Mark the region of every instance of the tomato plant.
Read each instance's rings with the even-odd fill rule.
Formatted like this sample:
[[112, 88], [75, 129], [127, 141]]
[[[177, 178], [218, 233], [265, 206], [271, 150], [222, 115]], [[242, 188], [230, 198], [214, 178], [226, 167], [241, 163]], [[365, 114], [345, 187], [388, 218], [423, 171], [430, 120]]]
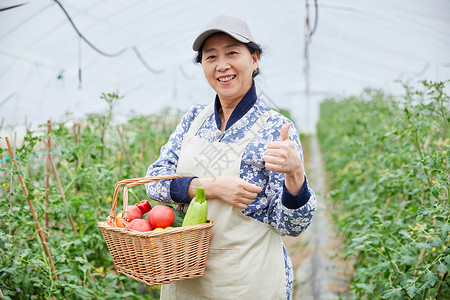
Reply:
[[342, 99], [328, 99], [320, 105], [320, 119], [317, 125], [317, 131], [328, 173], [328, 184], [333, 205], [331, 209], [335, 223], [343, 240], [345, 254], [356, 259], [355, 270], [351, 286], [355, 299], [426, 299], [443, 298], [450, 293], [448, 274], [450, 268], [449, 229], [449, 187], [448, 162], [450, 158], [449, 97], [445, 92], [447, 82], [434, 83], [425, 81], [422, 88], [416, 90], [405, 85], [405, 95], [400, 98], [387, 95], [380, 91], [366, 90], [361, 96]]
[[[106, 220], [110, 213], [115, 182], [125, 179], [145, 176], [147, 166], [158, 157], [160, 146], [165, 143], [178, 122], [180, 114], [168, 110], [156, 115], [148, 116], [133, 115], [122, 124], [112, 124], [114, 103], [121, 98], [116, 94], [104, 94], [102, 99], [108, 103], [106, 113], [90, 114], [80, 120], [67, 115], [67, 120], [52, 124], [50, 133], [44, 124], [26, 133], [23, 138], [17, 139], [15, 155], [19, 168], [14, 167], [6, 148], [0, 148], [0, 290], [4, 299], [159, 299], [159, 286], [150, 287], [114, 271], [112, 260], [101, 232], [97, 226], [97, 222]], [[26, 198], [31, 200], [44, 233], [47, 239], [57, 278], [53, 278], [50, 264], [38, 235]], [[50, 169], [48, 180], [50, 186], [46, 189], [46, 160], [50, 153], [53, 157], [65, 198], [63, 202], [54, 172]], [[29, 197], [25, 196], [17, 179], [18, 174], [22, 175], [29, 192]], [[4, 134], [13, 142], [13, 130], [3, 129]], [[43, 141], [51, 139], [52, 152], [48, 152]], [[146, 199], [145, 188], [136, 191], [142, 199]], [[69, 219], [69, 213], [73, 216], [76, 233]]]

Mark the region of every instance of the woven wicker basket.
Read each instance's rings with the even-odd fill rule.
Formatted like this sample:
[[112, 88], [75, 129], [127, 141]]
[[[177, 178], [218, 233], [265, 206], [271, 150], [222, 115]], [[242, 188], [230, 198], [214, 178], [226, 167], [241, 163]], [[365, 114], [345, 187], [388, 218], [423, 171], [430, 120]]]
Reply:
[[[117, 272], [123, 273], [129, 277], [149, 285], [167, 284], [173, 282], [186, 279], [197, 278], [203, 276], [205, 271], [205, 265], [208, 253], [211, 231], [214, 222], [208, 219], [208, 223], [183, 227], [176, 227], [160, 231], [140, 232], [122, 228], [112, 227], [106, 222], [99, 222], [98, 226], [102, 232], [112, 257], [114, 266]], [[125, 185], [124, 189], [123, 206], [124, 217], [127, 217], [128, 195], [128, 188], [153, 181], [174, 179], [180, 176], [151, 176], [142, 178], [130, 179], [121, 181], [116, 184], [114, 194], [111, 212], [110, 216], [116, 216], [117, 197], [120, 185]]]

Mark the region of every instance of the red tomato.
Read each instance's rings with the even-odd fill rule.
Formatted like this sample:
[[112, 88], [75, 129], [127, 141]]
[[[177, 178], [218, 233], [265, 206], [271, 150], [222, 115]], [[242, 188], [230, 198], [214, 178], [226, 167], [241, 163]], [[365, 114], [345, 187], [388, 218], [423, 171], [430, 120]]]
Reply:
[[172, 225], [174, 221], [175, 217], [173, 210], [169, 207], [165, 205], [158, 205], [154, 207], [151, 210], [148, 215], [148, 219], [150, 223], [153, 228], [165, 228]]
[[142, 232], [151, 231], [152, 231], [152, 228], [150, 224], [147, 220], [141, 219], [134, 219], [129, 223], [128, 228], [134, 230]]
[[127, 209], [129, 216], [129, 221], [131, 221], [135, 219], [141, 219], [142, 215], [141, 211], [138, 207], [133, 205], [129, 205], [127, 208]]

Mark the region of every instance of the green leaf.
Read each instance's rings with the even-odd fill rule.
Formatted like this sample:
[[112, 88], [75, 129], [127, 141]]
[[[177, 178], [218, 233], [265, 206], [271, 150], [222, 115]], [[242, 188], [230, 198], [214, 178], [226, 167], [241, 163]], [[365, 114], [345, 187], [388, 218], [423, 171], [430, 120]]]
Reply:
[[417, 288], [415, 286], [411, 286], [407, 288], [406, 289], [407, 292], [409, 297], [412, 298], [417, 294]]
[[437, 266], [437, 270], [441, 273], [446, 273], [450, 271], [448, 265], [445, 264], [445, 263], [441, 263]]
[[450, 229], [450, 224], [448, 223], [444, 223], [440, 229], [439, 230], [440, 237], [443, 242], [445, 242], [447, 240], [448, 232]]
[[73, 260], [80, 263], [81, 264], [85, 264], [86, 262], [84, 258], [80, 257], [75, 257]]
[[414, 264], [417, 262], [417, 256], [406, 255], [402, 255], [404, 256], [401, 256], [401, 259], [402, 263], [409, 264], [413, 265]]
[[366, 247], [366, 245], [364, 244], [362, 244], [357, 246], [353, 249], [358, 250], [365, 249]]
[[408, 231], [404, 230], [400, 230], [402, 231], [399, 231], [399, 234], [403, 235], [404, 237], [409, 238], [411, 237], [411, 235]]
[[418, 209], [418, 207], [416, 206], [414, 207], [412, 207], [407, 211], [411, 214], [416, 214], [416, 213]]
[[401, 293], [402, 289], [401, 287], [399, 288], [393, 288], [385, 291], [382, 295], [382, 299], [393, 299], [401, 297]]
[[427, 249], [432, 249], [431, 245], [430, 245], [426, 243], [419, 243], [415, 244], [416, 247], [420, 249], [424, 248]]
[[429, 271], [427, 271], [425, 275], [426, 285], [427, 283], [429, 287], [434, 287], [436, 283], [439, 279], [438, 278], [433, 272]]
[[359, 288], [364, 290], [366, 292], [372, 294], [375, 287], [373, 285], [364, 283], [358, 283], [354, 285]]
[[446, 264], [449, 265], [450, 265], [450, 255], [447, 255], [447, 257], [446, 255], [444, 259]]
[[82, 272], [86, 272], [91, 269], [94, 269], [88, 264], [83, 264], [85, 265], [80, 265], [78, 266], [79, 268]]

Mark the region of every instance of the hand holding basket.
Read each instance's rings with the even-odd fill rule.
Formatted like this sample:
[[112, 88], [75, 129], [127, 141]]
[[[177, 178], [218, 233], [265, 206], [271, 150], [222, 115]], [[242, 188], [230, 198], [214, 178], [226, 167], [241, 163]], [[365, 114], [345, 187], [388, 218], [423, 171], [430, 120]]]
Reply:
[[[140, 232], [123, 228], [113, 227], [105, 222], [99, 222], [98, 226], [102, 232], [112, 257], [115, 270], [141, 282], [151, 285], [164, 284], [186, 279], [197, 278], [204, 275], [209, 246], [211, 231], [214, 222], [210, 220], [203, 224], [170, 228], [163, 231]], [[127, 218], [128, 196], [128, 188], [147, 183], [160, 180], [168, 180], [180, 177], [175, 175], [168, 175], [164, 176], [150, 176], [119, 181], [115, 186], [111, 213], [111, 217], [116, 217], [117, 200], [120, 186], [124, 185], [123, 207], [124, 217]]]

